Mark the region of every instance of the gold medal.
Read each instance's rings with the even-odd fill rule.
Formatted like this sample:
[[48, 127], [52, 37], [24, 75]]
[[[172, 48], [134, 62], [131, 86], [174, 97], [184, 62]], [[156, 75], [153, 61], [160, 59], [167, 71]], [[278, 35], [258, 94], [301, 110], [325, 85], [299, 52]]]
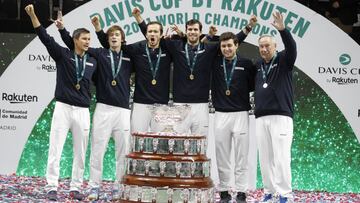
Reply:
[[230, 90], [226, 90], [226, 92], [225, 92], [228, 97], [231, 93], [231, 91]]
[[194, 80], [194, 75], [192, 74], [190, 74], [189, 78], [191, 79], [189, 80]]
[[79, 83], [78, 82], [75, 86], [76, 89], [79, 90], [80, 90], [81, 87]]
[[151, 82], [152, 85], [156, 85], [157, 83], [157, 82], [154, 78]]
[[111, 84], [112, 86], [116, 86], [117, 83], [116, 80], [112, 80]]

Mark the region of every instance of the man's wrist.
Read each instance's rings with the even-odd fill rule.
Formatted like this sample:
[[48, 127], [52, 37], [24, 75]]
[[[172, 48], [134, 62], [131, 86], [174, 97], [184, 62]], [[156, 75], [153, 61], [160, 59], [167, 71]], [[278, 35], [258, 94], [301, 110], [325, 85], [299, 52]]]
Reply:
[[245, 26], [245, 29], [249, 34], [252, 30], [252, 26], [249, 24]]
[[213, 36], [209, 34], [205, 34], [207, 35], [205, 36], [207, 40], [210, 40], [208, 41], [212, 40]]
[[284, 27], [279, 27], [278, 31], [283, 31], [287, 28]]

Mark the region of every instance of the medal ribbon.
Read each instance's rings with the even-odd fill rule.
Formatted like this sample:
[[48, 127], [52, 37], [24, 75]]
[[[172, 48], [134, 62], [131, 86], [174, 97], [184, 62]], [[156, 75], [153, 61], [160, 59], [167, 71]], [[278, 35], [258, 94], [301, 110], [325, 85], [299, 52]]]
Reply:
[[192, 75], [194, 69], [197, 57], [200, 50], [200, 44], [198, 44], [197, 50], [194, 56], [192, 63], [190, 61], [188, 46], [189, 46], [191, 45], [187, 44], [185, 46], [186, 57], [188, 66], [190, 69]]
[[237, 57], [236, 56], [232, 62], [232, 67], [231, 71], [229, 75], [227, 74], [227, 70], [225, 61], [225, 57], [223, 57], [223, 64], [224, 76], [227, 88], [227, 90], [229, 90], [233, 75], [234, 71], [237, 61]]
[[114, 57], [112, 52], [109, 48], [109, 51], [111, 63], [112, 71], [113, 79], [114, 81], [120, 71], [121, 67], [122, 61], [123, 52], [121, 50], [120, 53], [120, 57], [118, 65], [116, 71], [115, 68]]
[[159, 67], [161, 57], [162, 53], [161, 47], [160, 46], [157, 60], [155, 67], [156, 68], [154, 68], [150, 55], [149, 49], [147, 43], [146, 46], [146, 52], [148, 60], [152, 74], [154, 80], [155, 79], [157, 71]]
[[82, 79], [84, 75], [86, 67], [87, 55], [87, 54], [84, 55], [83, 60], [83, 67], [81, 71], [79, 65], [79, 60], [77, 55], [74, 51], [75, 64], [76, 70], [76, 74], [77, 84], [79, 84], [79, 83]]
[[267, 76], [268, 76], [270, 72], [273, 67], [273, 64], [277, 56], [277, 52], [276, 52], [272, 59], [268, 69], [267, 68], [267, 72], [264, 67], [264, 63], [263, 62], [261, 66], [262, 76], [264, 82], [265, 84], [267, 80]]

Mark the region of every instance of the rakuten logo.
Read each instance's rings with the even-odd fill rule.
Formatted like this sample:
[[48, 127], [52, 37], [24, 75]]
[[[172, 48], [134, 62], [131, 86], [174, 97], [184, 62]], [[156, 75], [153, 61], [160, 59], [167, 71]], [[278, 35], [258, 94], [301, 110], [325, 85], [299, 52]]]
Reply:
[[4, 101], [8, 101], [10, 103], [23, 103], [38, 102], [38, 97], [34, 95], [21, 94], [11, 93], [2, 93], [2, 100]]

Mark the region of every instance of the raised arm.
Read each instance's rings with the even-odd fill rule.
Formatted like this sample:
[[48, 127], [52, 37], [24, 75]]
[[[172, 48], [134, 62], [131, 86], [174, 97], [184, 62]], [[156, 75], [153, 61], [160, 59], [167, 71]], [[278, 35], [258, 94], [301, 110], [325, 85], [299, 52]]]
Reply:
[[34, 28], [37, 28], [41, 26], [41, 24], [38, 19], [35, 13], [35, 12], [34, 8], [32, 4], [31, 4], [27, 6], [26, 5], [25, 10], [26, 12], [29, 16], [31, 20], [32, 24]]
[[[60, 33], [61, 37], [63, 41], [70, 50], [74, 50], [75, 44], [74, 46], [74, 41], [69, 32], [65, 27], [64, 24], [63, 20], [57, 19], [55, 22], [56, 25]], [[98, 57], [98, 49], [96, 48], [89, 47], [87, 52], [92, 56], [96, 58]]]
[[51, 57], [55, 60], [61, 58], [61, 51], [62, 47], [57, 43], [55, 42], [54, 38], [49, 35], [46, 31], [46, 30], [41, 24], [36, 16], [34, 8], [32, 4], [30, 4], [24, 8], [26, 12], [29, 16], [31, 20], [33, 26], [41, 42], [44, 44], [48, 51]]
[[64, 22], [62, 18], [60, 18], [55, 21], [56, 28], [57, 27], [63, 41], [70, 50], [74, 50], [74, 42], [71, 36], [70, 37], [70, 33], [65, 29]]
[[146, 37], [147, 28], [146, 24], [141, 15], [141, 12], [139, 8], [135, 7], [132, 12], [132, 14], [138, 24], [143, 35]]
[[284, 21], [282, 14], [279, 12], [274, 12], [273, 15], [274, 20], [271, 24], [278, 30], [281, 36], [285, 48], [284, 52], [287, 64], [288, 64], [290, 70], [291, 69], [292, 70], [297, 56], [297, 52], [296, 43], [292, 36], [290, 32], [285, 28]]
[[109, 49], [110, 47], [108, 40], [108, 38], [104, 31], [101, 28], [101, 27], [98, 16], [94, 16], [91, 20], [92, 23], [95, 29], [96, 33], [97, 36], [99, 41], [104, 48]]
[[137, 7], [135, 7], [132, 12], [133, 17], [134, 17], [138, 24], [142, 23], [144, 21], [141, 15], [141, 12], [139, 8]]
[[210, 41], [220, 41], [214, 37], [216, 36], [218, 30], [217, 29], [215, 26], [211, 25], [209, 28], [209, 30], [208, 34], [204, 35], [206, 36], [202, 38], [201, 41], [201, 42], [206, 43]]
[[239, 44], [243, 42], [246, 38], [249, 33], [251, 33], [252, 29], [257, 23], [257, 17], [254, 15], [252, 15], [249, 20], [249, 24], [244, 27], [240, 32], [236, 34], [237, 38], [238, 38]]

